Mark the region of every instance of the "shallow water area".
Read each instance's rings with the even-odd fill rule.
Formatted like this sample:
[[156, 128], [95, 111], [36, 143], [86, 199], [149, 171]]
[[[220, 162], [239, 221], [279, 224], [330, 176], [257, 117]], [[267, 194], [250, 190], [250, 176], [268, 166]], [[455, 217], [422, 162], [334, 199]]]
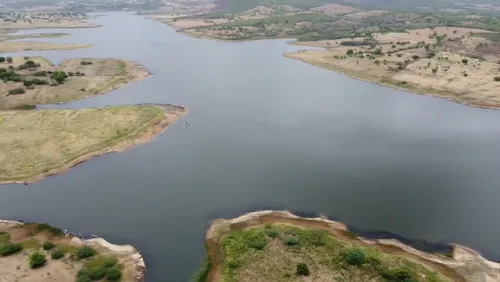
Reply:
[[352, 79], [336, 73], [283, 57], [283, 53], [304, 48], [285, 44], [287, 40], [268, 40], [245, 42], [222, 42], [187, 37], [160, 23], [127, 13], [111, 13], [92, 20], [103, 27], [80, 29], [41, 29], [29, 32], [68, 32], [72, 36], [39, 40], [57, 43], [94, 44], [90, 48], [66, 51], [24, 52], [11, 54], [17, 56], [42, 55], [56, 64], [66, 58], [109, 57], [131, 60], [145, 65], [154, 75], [104, 95], [66, 104], [43, 106], [49, 107], [75, 108], [138, 103], [170, 103], [188, 107], [189, 113], [150, 142], [127, 151], [95, 158], [59, 175], [53, 176], [32, 185], [4, 185], [0, 187], [0, 218], [46, 222], [81, 234], [95, 234], [115, 243], [131, 243], [144, 253], [148, 270], [147, 281], [186, 281], [196, 268], [204, 250], [203, 238], [210, 220], [217, 217], [229, 217], [260, 208], [285, 208], [318, 214], [323, 213], [360, 228], [391, 231], [407, 237], [461, 243], [478, 250], [491, 259], [500, 260], [498, 213], [500, 152], [498, 148], [500, 112], [464, 106], [436, 98], [416, 95]]

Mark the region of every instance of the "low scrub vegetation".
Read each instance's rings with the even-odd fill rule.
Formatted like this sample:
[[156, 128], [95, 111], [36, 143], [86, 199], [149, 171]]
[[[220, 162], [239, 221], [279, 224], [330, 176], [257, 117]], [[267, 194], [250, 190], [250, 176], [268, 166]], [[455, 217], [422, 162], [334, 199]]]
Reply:
[[44, 254], [39, 252], [34, 252], [36, 253], [31, 254], [29, 258], [29, 265], [31, 269], [39, 268], [45, 265], [46, 261], [47, 261], [45, 256]]

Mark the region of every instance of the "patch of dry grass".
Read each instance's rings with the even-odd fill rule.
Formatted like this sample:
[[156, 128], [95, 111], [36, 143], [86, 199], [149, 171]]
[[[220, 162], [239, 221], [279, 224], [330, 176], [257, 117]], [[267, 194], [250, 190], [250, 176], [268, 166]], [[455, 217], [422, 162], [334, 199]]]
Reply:
[[175, 107], [167, 108], [159, 106], [113, 106], [115, 107], [81, 109], [75, 110], [47, 110], [25, 111], [6, 111], [0, 112], [1, 121], [0, 126], [0, 148], [8, 148], [8, 150], [0, 150], [0, 182], [9, 183], [35, 180], [47, 175], [53, 174], [64, 170], [93, 156], [125, 148], [147, 139], [175, 120], [183, 113], [183, 109]]

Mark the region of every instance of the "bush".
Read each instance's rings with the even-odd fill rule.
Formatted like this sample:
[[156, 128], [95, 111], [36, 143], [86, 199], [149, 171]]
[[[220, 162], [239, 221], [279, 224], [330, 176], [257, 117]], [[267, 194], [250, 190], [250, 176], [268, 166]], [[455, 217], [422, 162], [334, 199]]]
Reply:
[[498, 77], [494, 77], [494, 81], [499, 82], [500, 82], [500, 76], [496, 76]]
[[349, 56], [353, 54], [355, 52], [351, 49], [350, 49], [346, 51], [346, 55], [350, 55]]
[[31, 80], [32, 83], [36, 85], [47, 85], [48, 83], [48, 81], [46, 80], [35, 78]]
[[57, 83], [62, 84], [64, 81], [68, 76], [64, 71], [54, 71], [51, 76]]
[[464, 64], [468, 64], [468, 60], [464, 58], [463, 60], [462, 58], [462, 63]]
[[412, 58], [413, 60], [417, 60], [421, 58], [417, 55], [413, 55]]
[[95, 251], [91, 248], [87, 246], [84, 246], [77, 249], [77, 257], [80, 259], [91, 257], [95, 255]]
[[10, 243], [6, 243], [4, 244], [0, 244], [0, 256], [8, 256], [16, 253], [22, 250], [22, 245], [17, 243], [15, 244]]
[[433, 52], [431, 52], [427, 54], [428, 59], [429, 58], [431, 58], [435, 57], [436, 54]]
[[93, 269], [89, 270], [88, 275], [88, 276], [91, 280], [96, 281], [103, 279], [106, 276], [107, 270], [106, 268], [95, 268], [97, 269]]
[[45, 71], [37, 71], [33, 73], [33, 76], [43, 77], [47, 75], [47, 72]]
[[50, 250], [54, 248], [55, 246], [52, 242], [48, 241], [47, 241], [45, 242], [44, 242], [42, 246], [44, 250]]
[[120, 279], [121, 277], [121, 271], [119, 269], [115, 268], [111, 268], [106, 271], [106, 276], [107, 280], [114, 281], [116, 281]]
[[13, 62], [13, 58], [11, 57], [7, 57], [6, 60], [8, 63], [12, 63]]
[[33, 85], [33, 83], [29, 80], [25, 80], [24, 82], [23, 80], [23, 84], [25, 87], [29, 87]]
[[251, 248], [259, 250], [263, 250], [267, 243], [265, 239], [265, 238], [256, 236], [248, 241], [248, 246]]
[[299, 243], [299, 239], [295, 237], [291, 236], [285, 236], [283, 239], [283, 243], [288, 246], [292, 246], [300, 244]]
[[309, 276], [310, 273], [308, 268], [307, 264], [303, 263], [298, 263], [296, 267], [296, 275], [299, 276]]
[[468, 74], [466, 73], [463, 74], [464, 77], [468, 77]]
[[280, 235], [280, 231], [276, 228], [273, 227], [265, 229], [265, 233], [266, 233], [268, 237], [274, 238], [279, 236]]
[[25, 56], [24, 58], [23, 56], [24, 60], [29, 60], [31, 58], [29, 56]]
[[11, 95], [16, 95], [23, 94], [25, 93], [25, 89], [23, 88], [17, 88], [9, 90], [8, 94]]
[[44, 254], [38, 252], [34, 252], [29, 258], [29, 265], [32, 269], [39, 268], [45, 265], [46, 261], [46, 258]]
[[68, 72], [68, 76], [74, 76], [74, 73], [72, 72]]
[[3, 57], [0, 57], [0, 63], [4, 63], [6, 61], [5, 57], [1, 56]]
[[60, 251], [62, 250], [57, 249], [51, 252], [51, 258], [55, 260], [59, 259], [63, 257], [64, 257], [64, 252]]
[[346, 262], [350, 265], [362, 265], [365, 261], [366, 256], [362, 249], [356, 248], [351, 248], [344, 254], [344, 258]]
[[90, 61], [81, 61], [80, 64], [83, 65], [91, 65], [94, 64]]

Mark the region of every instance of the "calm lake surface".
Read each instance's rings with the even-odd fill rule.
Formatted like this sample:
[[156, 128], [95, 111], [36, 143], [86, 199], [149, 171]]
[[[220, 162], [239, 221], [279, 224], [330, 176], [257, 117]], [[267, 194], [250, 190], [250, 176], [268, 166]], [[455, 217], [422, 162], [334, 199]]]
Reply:
[[[284, 52], [301, 49], [280, 40], [236, 43], [190, 38], [176, 32], [166, 25], [126, 13], [114, 13], [94, 19], [102, 28], [69, 30], [72, 36], [45, 40], [50, 42], [95, 44], [92, 48], [69, 51], [25, 52], [14, 55], [42, 55], [55, 62], [68, 58], [91, 57], [109, 57], [129, 59], [144, 65], [155, 75], [102, 96], [53, 107], [73, 108], [142, 103], [170, 103], [186, 106], [190, 112], [151, 142], [127, 151], [95, 158], [64, 173], [31, 185], [4, 185], [0, 187], [0, 218], [47, 222], [71, 231], [102, 236], [115, 243], [131, 243], [143, 252], [148, 268], [147, 281], [186, 281], [197, 267], [204, 250], [204, 234], [211, 219], [231, 216], [261, 208], [282, 208], [332, 216], [358, 228], [390, 231], [407, 237], [465, 244], [480, 251], [491, 259], [500, 259], [500, 227], [498, 223], [500, 191], [500, 112], [473, 108], [430, 97], [415, 95], [356, 80], [282, 56]], [[35, 32], [60, 32], [65, 30], [39, 30]]]

